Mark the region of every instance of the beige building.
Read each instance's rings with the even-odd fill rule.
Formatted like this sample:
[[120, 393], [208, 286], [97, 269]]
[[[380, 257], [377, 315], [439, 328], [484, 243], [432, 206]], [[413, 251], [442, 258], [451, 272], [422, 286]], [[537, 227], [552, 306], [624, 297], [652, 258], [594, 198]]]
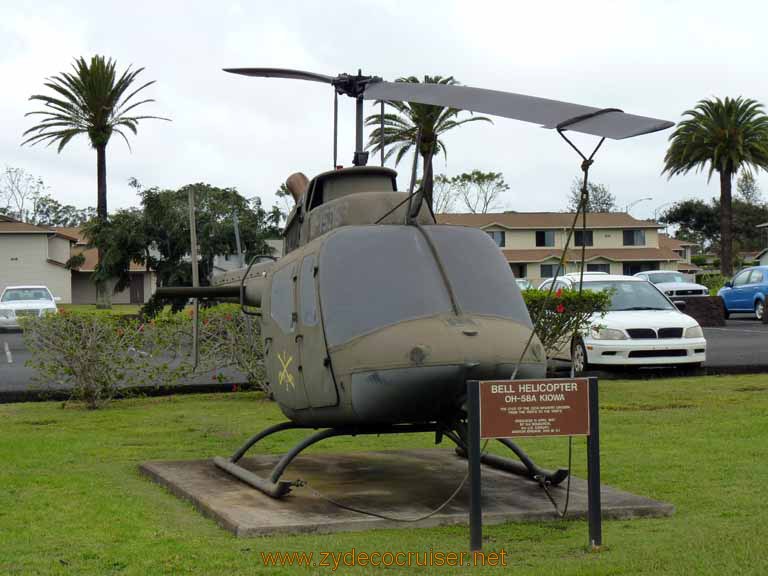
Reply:
[[[583, 243], [585, 251], [586, 269], [614, 274], [632, 274], [651, 269], [677, 270], [680, 257], [671, 248], [660, 245], [659, 223], [636, 219], [627, 213], [587, 213], [585, 232], [581, 231], [581, 217], [566, 258], [566, 273], [578, 271]], [[554, 276], [574, 215], [573, 213], [541, 212], [505, 212], [482, 214], [441, 214], [436, 217], [440, 223], [477, 227], [487, 232], [499, 246], [516, 277], [529, 279], [535, 284], [545, 278]]]
[[[54, 230], [75, 239], [75, 243], [71, 246], [71, 255], [83, 254], [85, 261], [81, 266], [71, 271], [72, 303], [77, 304], [96, 304], [96, 288], [91, 278], [98, 262], [98, 251], [94, 248], [86, 249], [87, 243], [78, 228], [53, 227]], [[118, 292], [113, 291], [115, 282], [110, 282], [111, 300], [112, 304], [141, 304], [146, 303], [156, 290], [156, 274], [152, 271], [147, 271], [143, 265], [136, 263], [131, 263], [130, 270], [130, 285], [125, 289]]]
[[692, 263], [691, 259], [693, 250], [697, 245], [693, 243], [669, 237], [667, 234], [659, 233], [659, 246], [662, 248], [667, 248], [671, 250], [677, 255], [679, 259], [677, 263], [677, 270], [685, 274], [695, 274], [701, 271], [700, 267]]
[[70, 303], [72, 299], [72, 287], [70, 271], [64, 266], [70, 256], [70, 249], [77, 239], [63, 232], [58, 232], [46, 227], [28, 224], [0, 214], [0, 293], [6, 286], [21, 285], [46, 285], [55, 297], [60, 298], [62, 303]]

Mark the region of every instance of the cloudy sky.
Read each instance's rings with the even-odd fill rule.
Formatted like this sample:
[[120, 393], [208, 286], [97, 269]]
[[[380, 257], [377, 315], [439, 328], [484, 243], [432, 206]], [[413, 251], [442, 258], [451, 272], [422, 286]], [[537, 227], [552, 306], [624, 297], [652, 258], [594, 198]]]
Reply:
[[[681, 113], [703, 97], [741, 95], [768, 102], [768, 76], [765, 71], [767, 3], [706, 1], [578, 2], [338, 0], [312, 1], [171, 2], [60, 2], [0, 0], [0, 166], [18, 167], [42, 178], [59, 201], [82, 206], [95, 204], [95, 154], [84, 137], [69, 144], [59, 155], [54, 148], [20, 146], [22, 132], [32, 124], [23, 114], [35, 108], [27, 97], [42, 91], [44, 78], [68, 69], [74, 57], [102, 54], [115, 58], [119, 66], [144, 66], [143, 78], [158, 80], [147, 92], [158, 101], [145, 107], [143, 112], [172, 118], [172, 122], [143, 122], [130, 152], [120, 138], [114, 138], [107, 151], [110, 209], [135, 205], [136, 199], [126, 181], [135, 176], [144, 186], [176, 187], [199, 181], [238, 188], [245, 196], [258, 196], [271, 205], [276, 188], [292, 172], [300, 170], [311, 176], [332, 166], [332, 92], [326, 85], [285, 80], [247, 78], [223, 73], [222, 67], [257, 66], [289, 67], [331, 74], [361, 70], [391, 80], [404, 75], [452, 75], [466, 85], [529, 94], [679, 121]], [[550, 130], [501, 118], [493, 124], [472, 123], [444, 137], [449, 156], [436, 162], [436, 170], [452, 175], [475, 169], [502, 172], [511, 188], [503, 199], [505, 209], [523, 211], [564, 210], [568, 189], [579, 168], [578, 157]], [[631, 210], [636, 216], [649, 217], [663, 204], [688, 197], [709, 198], [718, 191], [702, 174], [668, 180], [660, 175], [668, 132], [605, 143], [592, 170], [593, 179], [609, 186], [620, 206], [650, 196]], [[340, 100], [340, 162], [350, 164], [354, 145], [352, 99]], [[406, 186], [407, 163], [402, 163], [400, 187]], [[584, 136], [577, 143], [588, 148], [595, 140]], [[768, 191], [768, 178], [759, 176], [759, 183]]]

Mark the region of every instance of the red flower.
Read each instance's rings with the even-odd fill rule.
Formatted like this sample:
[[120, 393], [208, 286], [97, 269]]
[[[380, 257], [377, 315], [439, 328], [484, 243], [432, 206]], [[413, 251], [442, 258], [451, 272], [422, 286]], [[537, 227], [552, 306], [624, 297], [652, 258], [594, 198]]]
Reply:
[[237, 392], [238, 390], [238, 386], [237, 384], [233, 384], [232, 387], [232, 392]]
[[563, 291], [563, 289], [561, 288], [557, 288], [559, 289], [555, 292], [555, 296], [558, 298], [562, 297]]
[[225, 320], [227, 321], [231, 321], [232, 319], [232, 318], [231, 314], [226, 314], [225, 316]]
[[562, 303], [557, 305], [556, 309], [555, 309], [557, 313], [562, 313], [565, 311], [565, 307]]

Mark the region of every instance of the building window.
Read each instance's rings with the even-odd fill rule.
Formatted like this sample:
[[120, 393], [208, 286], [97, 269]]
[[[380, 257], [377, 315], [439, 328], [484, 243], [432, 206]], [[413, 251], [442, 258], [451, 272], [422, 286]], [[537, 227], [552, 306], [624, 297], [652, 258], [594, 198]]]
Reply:
[[505, 247], [505, 231], [487, 231], [487, 233], [499, 247]]
[[593, 246], [593, 231], [589, 230], [585, 231], [581, 230], [576, 230], [574, 238], [575, 246]]
[[623, 246], [645, 246], [645, 230], [623, 230]]
[[553, 247], [555, 244], [555, 230], [543, 230], [541, 231], [536, 231], [536, 247]]
[[597, 263], [587, 263], [586, 270], [589, 272], [599, 272], [610, 273], [610, 264], [606, 263], [605, 264]]
[[[555, 276], [555, 272], [559, 269], [559, 264], [540, 264], [540, 274], [541, 278], [550, 278]], [[559, 276], [561, 272], [558, 272], [558, 276]]]
[[660, 267], [658, 262], [624, 262], [623, 265], [623, 275], [634, 275], [638, 273], [652, 270], [656, 270]]

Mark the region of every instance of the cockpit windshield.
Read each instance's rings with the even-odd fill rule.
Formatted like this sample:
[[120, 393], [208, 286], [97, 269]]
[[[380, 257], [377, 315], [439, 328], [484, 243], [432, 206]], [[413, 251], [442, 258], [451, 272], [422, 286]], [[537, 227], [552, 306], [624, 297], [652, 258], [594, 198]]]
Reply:
[[[329, 346], [339, 345], [357, 336], [403, 321], [453, 312], [451, 299], [429, 244], [420, 230], [415, 226], [388, 226], [345, 227], [332, 234], [321, 250], [319, 265], [320, 300], [323, 311], [326, 338]], [[449, 226], [426, 226], [422, 228], [428, 234], [441, 258], [460, 308], [464, 313], [505, 317], [530, 325], [530, 319], [512, 273], [498, 248], [488, 236], [480, 230]]]

